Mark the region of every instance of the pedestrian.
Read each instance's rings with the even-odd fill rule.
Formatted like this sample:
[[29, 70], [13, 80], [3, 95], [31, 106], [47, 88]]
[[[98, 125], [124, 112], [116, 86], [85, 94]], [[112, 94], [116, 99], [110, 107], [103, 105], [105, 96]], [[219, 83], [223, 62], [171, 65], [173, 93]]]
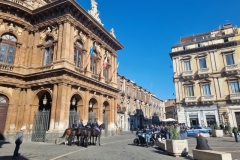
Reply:
[[200, 132], [196, 138], [197, 142], [197, 144], [196, 149], [201, 150], [213, 150], [209, 147], [207, 139], [201, 135], [203, 134], [201, 133]]
[[133, 134], [134, 128], [133, 123], [131, 126], [131, 131]]
[[13, 155], [13, 159], [18, 158], [19, 154], [18, 152], [20, 148], [21, 143], [22, 145], [23, 139], [24, 134], [23, 134], [26, 129], [26, 126], [24, 126], [20, 129], [21, 130], [17, 132], [15, 140], [15, 145], [16, 143], [15, 149]]
[[145, 134], [146, 147], [148, 147], [148, 145], [150, 142], [150, 137], [151, 131], [148, 125], [146, 125], [146, 127], [144, 131], [145, 133]]
[[78, 128], [77, 119], [75, 119], [72, 125], [73, 130], [74, 129], [77, 129]]
[[235, 125], [232, 131], [234, 133], [235, 141], [238, 142], [238, 134], [239, 134], [238, 130], [236, 126]]

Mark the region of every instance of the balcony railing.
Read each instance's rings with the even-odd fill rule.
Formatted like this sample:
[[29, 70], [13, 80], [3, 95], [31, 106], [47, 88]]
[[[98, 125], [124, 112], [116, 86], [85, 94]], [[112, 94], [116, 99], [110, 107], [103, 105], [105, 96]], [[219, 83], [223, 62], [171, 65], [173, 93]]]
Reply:
[[195, 96], [191, 96], [189, 97], [185, 97], [185, 101], [186, 103], [197, 102], [197, 97]]
[[187, 71], [183, 71], [182, 76], [185, 77], [189, 76], [193, 76], [193, 71], [191, 70]]
[[0, 70], [9, 71], [13, 71], [13, 67], [14, 69], [13, 65], [8, 64], [0, 63]]
[[234, 65], [229, 65], [225, 66], [225, 71], [229, 71], [238, 70], [239, 69], [238, 64], [232, 64]]
[[198, 74], [200, 75], [205, 74], [209, 74], [209, 68], [202, 68], [198, 70]]
[[233, 100], [240, 100], [240, 93], [231, 93], [230, 95], [230, 99]]
[[201, 101], [203, 102], [210, 101], [214, 101], [215, 99], [214, 100], [214, 95], [205, 95], [201, 97]]
[[8, 0], [6, 1], [10, 1], [18, 4], [30, 9], [34, 9], [34, 7], [20, 0]]

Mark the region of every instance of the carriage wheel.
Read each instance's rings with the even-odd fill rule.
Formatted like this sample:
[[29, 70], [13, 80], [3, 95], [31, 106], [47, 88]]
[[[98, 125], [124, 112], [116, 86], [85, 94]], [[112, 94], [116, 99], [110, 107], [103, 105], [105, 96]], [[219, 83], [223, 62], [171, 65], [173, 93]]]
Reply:
[[139, 145], [139, 141], [136, 139], [134, 139], [133, 143], [136, 147], [137, 146]]
[[150, 142], [150, 146], [153, 147], [154, 146], [154, 142], [151, 138]]

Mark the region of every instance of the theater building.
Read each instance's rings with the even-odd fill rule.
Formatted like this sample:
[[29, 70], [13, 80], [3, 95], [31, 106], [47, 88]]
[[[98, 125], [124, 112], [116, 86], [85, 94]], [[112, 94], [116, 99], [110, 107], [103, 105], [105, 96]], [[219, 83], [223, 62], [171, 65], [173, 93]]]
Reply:
[[98, 118], [99, 124], [105, 123], [105, 136], [116, 134], [116, 124], [117, 110], [116, 105], [119, 91], [117, 83], [117, 76], [116, 72], [117, 66], [117, 51], [124, 48], [116, 39], [113, 29], [109, 32], [103, 26], [99, 17], [99, 13], [97, 9], [97, 3], [93, 0], [89, 12], [85, 11], [75, 0], [58, 0], [54, 1], [42, 0], [33, 1], [9, 0], [0, 0], [0, 133], [7, 139], [11, 140], [16, 132], [23, 126], [27, 127], [25, 139], [33, 141], [50, 141], [61, 135], [65, 129], [72, 125], [74, 119], [83, 119], [85, 125], [89, 118]]

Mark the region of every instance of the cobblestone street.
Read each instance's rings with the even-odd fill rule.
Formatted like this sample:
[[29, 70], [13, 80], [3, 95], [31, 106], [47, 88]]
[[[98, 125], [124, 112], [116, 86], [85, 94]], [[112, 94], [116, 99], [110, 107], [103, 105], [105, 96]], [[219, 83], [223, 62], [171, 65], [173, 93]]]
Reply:
[[[166, 155], [166, 153], [160, 150], [156, 147], [150, 148], [135, 146], [132, 143], [135, 136], [129, 132], [122, 132], [120, 135], [101, 139], [102, 146], [89, 146], [88, 148], [80, 147], [73, 145], [74, 146], [57, 145], [48, 143], [24, 142], [21, 146], [20, 150], [21, 156], [20, 160], [51, 160], [62, 159], [75, 160], [79, 159], [90, 160], [102, 160], [123, 159], [130, 160], [139, 159], [143, 160], [154, 159], [166, 160], [179, 159], [191, 159], [191, 156], [187, 157], [181, 157], [177, 158], [170, 156]], [[212, 138], [208, 139], [210, 147], [214, 150], [221, 151], [231, 152], [234, 160], [239, 159], [240, 155], [240, 143], [234, 142], [233, 138], [228, 137], [226, 138]], [[5, 143], [1, 145], [0, 151], [0, 159], [10, 159], [15, 145], [11, 143]], [[190, 149], [189, 154], [192, 155], [192, 149], [196, 147], [196, 142], [194, 138], [189, 138], [189, 147]]]

